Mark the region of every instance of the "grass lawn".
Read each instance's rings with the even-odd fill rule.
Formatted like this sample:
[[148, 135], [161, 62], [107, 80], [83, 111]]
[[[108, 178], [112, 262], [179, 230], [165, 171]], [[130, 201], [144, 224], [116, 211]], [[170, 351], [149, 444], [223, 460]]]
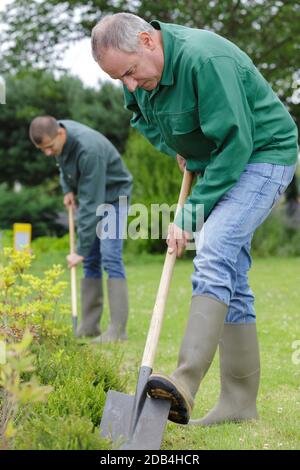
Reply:
[[[227, 424], [206, 428], [181, 426], [168, 423], [164, 437], [162, 449], [300, 449], [300, 364], [293, 363], [292, 356], [295, 351], [292, 346], [293, 342], [300, 339], [300, 258], [269, 258], [254, 260], [250, 281], [256, 297], [257, 322], [260, 342], [262, 370], [258, 404], [260, 419], [256, 422], [241, 424]], [[137, 379], [137, 374], [142, 356], [151, 315], [163, 263], [163, 256], [137, 258], [126, 263], [130, 295], [130, 315], [128, 328], [129, 340], [122, 345], [101, 347], [112, 351], [116, 349], [123, 353], [124, 372], [128, 377], [128, 393], [134, 393]], [[192, 272], [192, 260], [179, 260], [176, 265], [155, 364], [155, 371], [170, 373], [176, 366], [178, 352], [188, 313], [191, 291], [190, 276]], [[217, 399], [219, 390], [218, 359], [217, 356], [197, 395], [193, 415], [193, 419], [202, 416], [213, 406]], [[55, 263], [64, 264], [64, 256], [56, 253], [49, 255], [40, 256], [34, 261], [33, 271], [37, 273]], [[108, 311], [106, 305], [102, 324], [103, 330], [108, 320]], [[77, 275], [79, 283], [80, 271]], [[69, 279], [68, 271], [65, 278]], [[70, 297], [69, 291], [66, 296]]]

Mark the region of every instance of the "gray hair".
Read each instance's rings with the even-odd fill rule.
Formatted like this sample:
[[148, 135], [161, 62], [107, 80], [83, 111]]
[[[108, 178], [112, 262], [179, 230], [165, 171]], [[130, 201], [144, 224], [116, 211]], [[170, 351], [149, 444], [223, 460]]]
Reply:
[[92, 52], [94, 60], [98, 63], [104, 51], [110, 48], [118, 49], [124, 52], [137, 52], [139, 48], [139, 34], [142, 32], [147, 32], [152, 33], [156, 30], [151, 25], [141, 18], [133, 14], [127, 13], [116, 13], [118, 14], [108, 15], [99, 21], [92, 31]]

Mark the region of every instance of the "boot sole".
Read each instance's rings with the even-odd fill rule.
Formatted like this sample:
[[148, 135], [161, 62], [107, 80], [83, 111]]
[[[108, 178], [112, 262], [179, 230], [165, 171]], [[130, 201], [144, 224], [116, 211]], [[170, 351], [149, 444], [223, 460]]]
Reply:
[[150, 397], [157, 399], [171, 400], [171, 406], [168, 418], [169, 420], [178, 424], [188, 424], [192, 408], [185, 393], [181, 387], [176, 383], [172, 381], [169, 377], [156, 374], [150, 376], [147, 386], [147, 391]]

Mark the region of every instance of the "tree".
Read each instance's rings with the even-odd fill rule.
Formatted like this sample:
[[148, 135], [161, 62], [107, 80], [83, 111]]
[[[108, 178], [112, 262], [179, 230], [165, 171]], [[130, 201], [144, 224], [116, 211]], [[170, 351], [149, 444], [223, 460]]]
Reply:
[[233, 41], [250, 55], [256, 64], [283, 99], [291, 95], [293, 75], [299, 68], [300, 18], [300, 4], [291, 0], [177, 0], [176, 4], [170, 0], [155, 2], [147, 0], [133, 2], [129, 0], [68, 0], [64, 1], [54, 0], [14, 0], [2, 15], [2, 21], [6, 26], [0, 37], [3, 58], [0, 71], [17, 70], [21, 67], [45, 68], [50, 65], [59, 68], [61, 64], [62, 50], [71, 42], [90, 35], [91, 29], [102, 15], [119, 11], [128, 11], [139, 15], [148, 20], [155, 18], [168, 22], [175, 22], [190, 26], [211, 29]]

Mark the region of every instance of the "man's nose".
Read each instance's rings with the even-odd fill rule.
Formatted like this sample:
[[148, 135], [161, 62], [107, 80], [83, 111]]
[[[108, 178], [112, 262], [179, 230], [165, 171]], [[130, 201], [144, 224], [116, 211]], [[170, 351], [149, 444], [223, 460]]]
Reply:
[[124, 77], [123, 80], [123, 82], [126, 86], [130, 92], [134, 92], [136, 89], [138, 85], [137, 79], [136, 81], [133, 77]]

